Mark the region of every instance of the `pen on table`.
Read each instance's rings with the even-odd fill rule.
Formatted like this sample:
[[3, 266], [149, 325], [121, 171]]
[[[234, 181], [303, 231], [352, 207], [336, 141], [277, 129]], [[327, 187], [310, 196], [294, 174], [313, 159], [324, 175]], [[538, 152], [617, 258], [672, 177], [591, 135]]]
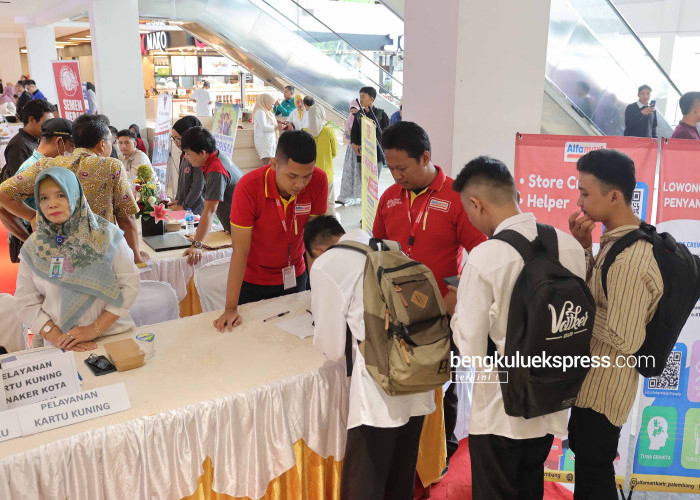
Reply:
[[270, 317], [263, 320], [263, 322], [266, 322], [270, 320], [278, 318], [290, 313], [290, 311], [285, 311], [283, 312], [278, 314]]

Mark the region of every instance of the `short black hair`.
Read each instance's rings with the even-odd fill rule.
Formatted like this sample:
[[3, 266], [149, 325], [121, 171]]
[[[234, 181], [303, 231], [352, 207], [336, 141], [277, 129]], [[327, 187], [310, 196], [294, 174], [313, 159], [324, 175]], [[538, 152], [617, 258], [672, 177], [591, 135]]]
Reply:
[[367, 87], [362, 87], [359, 92], [362, 93], [369, 95], [372, 99], [375, 99], [377, 95], [377, 92], [375, 88], [370, 86], [365, 86]]
[[517, 196], [517, 190], [514, 179], [507, 166], [499, 160], [488, 156], [479, 156], [466, 164], [453, 183], [453, 188], [456, 192], [460, 193], [468, 186], [472, 184], [483, 184], [493, 188], [496, 188], [508, 193], [508, 200], [512, 199], [515, 200]]
[[25, 85], [25, 86], [32, 85], [36, 86], [36, 82], [34, 80], [30, 79], [24, 81]]
[[[286, 163], [290, 159], [301, 164], [307, 164], [315, 162], [316, 158], [316, 144], [313, 137], [307, 132], [302, 130], [295, 130], [282, 133], [278, 141], [275, 157], [278, 162]], [[184, 146], [184, 135], [183, 137], [183, 148]]]
[[128, 129], [124, 129], [120, 131], [116, 132], [117, 138], [123, 137], [127, 137], [131, 139], [132, 139], [135, 143], [137, 139], [136, 136], [134, 132]]
[[680, 97], [679, 104], [680, 108], [683, 115], [686, 115], [690, 113], [696, 100], [700, 100], [700, 92], [695, 91], [691, 91], [684, 94]]
[[117, 136], [118, 132], [117, 128], [111, 125], [108, 127], [110, 131], [113, 135]]
[[431, 147], [429, 138], [425, 130], [414, 122], [402, 121], [394, 124], [383, 130], [381, 140], [381, 145], [384, 150], [391, 149], [402, 150], [406, 152], [409, 157], [419, 160], [425, 151], [431, 152]]
[[209, 153], [213, 153], [217, 150], [216, 145], [216, 140], [209, 130], [199, 126], [191, 128], [184, 133], [181, 138], [181, 150], [183, 151], [187, 149], [195, 153], [199, 153], [204, 152]]
[[636, 185], [635, 167], [634, 162], [630, 157], [619, 151], [612, 149], [601, 149], [592, 151], [580, 157], [577, 163], [577, 170], [583, 173], [587, 173], [592, 175], [610, 189], [617, 189], [621, 191], [627, 204], [631, 204], [632, 198]]
[[92, 149], [103, 139], [111, 141], [111, 136], [109, 128], [109, 120], [105, 115], [95, 114], [93, 115], [83, 114], [74, 121], [73, 130], [73, 139], [76, 147], [81, 148]]
[[649, 85], [643, 84], [645, 85], [641, 85], [638, 89], [638, 94], [642, 92], [644, 90], [649, 90], [651, 93], [652, 89]]
[[295, 91], [295, 87], [291, 85], [287, 85], [287, 86], [283, 87], [288, 90], [292, 93], [296, 92]]
[[39, 122], [45, 113], [52, 113], [55, 111], [55, 107], [48, 102], [42, 99], [35, 99], [30, 101], [22, 107], [19, 113], [23, 124], [28, 125], [30, 117], [34, 118], [36, 122]]
[[202, 83], [202, 86], [205, 87], [210, 87], [210, 85], [211, 85], [209, 81], [204, 80]]
[[310, 107], [314, 105], [315, 101], [313, 97], [309, 96], [305, 96], [303, 99], [303, 103], [308, 106]]
[[317, 257], [312, 254], [312, 249], [314, 245], [320, 242], [325, 242], [335, 236], [341, 236], [345, 234], [345, 230], [340, 223], [334, 216], [323, 215], [315, 218], [307, 222], [304, 228], [304, 234], [303, 236], [305, 248], [313, 257]]
[[17, 83], [17, 85], [19, 85], [24, 88], [26, 85], [26, 84], [25, 80], [18, 80]]

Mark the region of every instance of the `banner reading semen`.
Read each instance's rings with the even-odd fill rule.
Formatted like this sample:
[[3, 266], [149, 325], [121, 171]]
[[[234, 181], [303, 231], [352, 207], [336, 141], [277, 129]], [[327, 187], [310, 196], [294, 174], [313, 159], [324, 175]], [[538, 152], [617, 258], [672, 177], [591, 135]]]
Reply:
[[57, 93], [60, 116], [66, 119], [73, 121], [85, 112], [82, 88], [80, 77], [78, 61], [51, 61]]

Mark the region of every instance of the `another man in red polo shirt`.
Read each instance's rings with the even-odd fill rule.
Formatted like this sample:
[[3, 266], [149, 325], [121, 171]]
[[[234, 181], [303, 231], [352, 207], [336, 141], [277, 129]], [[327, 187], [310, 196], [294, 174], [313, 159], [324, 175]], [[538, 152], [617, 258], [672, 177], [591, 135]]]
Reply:
[[275, 156], [269, 165], [257, 169], [243, 176], [237, 185], [234, 193], [230, 217], [232, 237], [234, 251], [229, 270], [225, 311], [213, 324], [222, 333], [228, 326], [229, 332], [241, 322], [238, 305], [276, 297], [306, 290], [308, 278], [303, 257], [304, 251], [303, 237], [304, 225], [310, 217], [315, 217], [326, 213], [328, 184], [325, 172], [315, 167], [316, 147], [313, 137], [305, 131], [287, 131], [280, 136]]
[[[431, 162], [431, 149], [428, 135], [418, 124], [402, 121], [384, 129], [381, 141], [385, 154], [387, 165], [396, 183], [387, 189], [380, 199], [372, 233], [375, 238], [387, 239], [399, 242], [403, 251], [412, 258], [423, 263], [432, 271], [449, 310], [454, 310], [457, 295], [449, 290], [442, 279], [457, 275], [461, 267], [463, 247], [469, 252], [487, 237], [471, 224], [466, 213], [462, 208], [460, 197], [452, 188], [453, 179], [446, 176], [443, 170]], [[444, 402], [446, 437], [448, 460], [458, 447], [458, 441], [454, 435], [457, 415], [457, 397], [452, 384], [445, 395]], [[452, 349], [456, 354], [457, 350], [453, 344]]]

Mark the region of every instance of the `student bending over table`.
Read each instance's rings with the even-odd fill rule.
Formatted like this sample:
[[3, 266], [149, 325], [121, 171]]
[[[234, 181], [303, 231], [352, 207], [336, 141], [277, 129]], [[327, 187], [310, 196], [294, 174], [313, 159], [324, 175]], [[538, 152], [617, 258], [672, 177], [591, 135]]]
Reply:
[[66, 168], [52, 167], [46, 169], [38, 175], [35, 186], [35, 198], [38, 203], [36, 230], [27, 240], [21, 251], [16, 294], [19, 318], [36, 334], [40, 334], [48, 343], [64, 349], [82, 351], [96, 349], [95, 339], [101, 336], [121, 333], [135, 327], [128, 312], [139, 291], [139, 273], [133, 262], [133, 254], [118, 227], [92, 212], [84, 196], [82, 187], [74, 173]]

